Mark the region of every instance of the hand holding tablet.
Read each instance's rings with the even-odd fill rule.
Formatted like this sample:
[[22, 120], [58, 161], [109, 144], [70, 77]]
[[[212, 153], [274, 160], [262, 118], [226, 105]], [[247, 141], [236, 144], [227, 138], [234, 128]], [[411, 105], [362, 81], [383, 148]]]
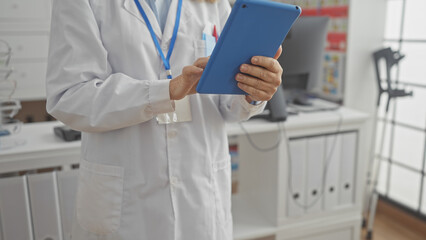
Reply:
[[[272, 61], [274, 56], [281, 54], [277, 51], [294, 22], [301, 13], [300, 7], [292, 5], [262, 0], [237, 0], [227, 21], [217, 44], [198, 84], [197, 89], [197, 93], [218, 94], [248, 94], [262, 98], [263, 94], [254, 93], [265, 88], [265, 92], [271, 87], [267, 84], [277, 85], [271, 81], [276, 81], [274, 74], [279, 74], [280, 80], [282, 69], [276, 61]], [[254, 100], [268, 100], [266, 99], [251, 99]], [[241, 80], [236, 81], [236, 78]]]
[[281, 83], [281, 79], [283, 70], [277, 59], [281, 55], [282, 51], [281, 45], [273, 58], [261, 56], [255, 56], [251, 58], [251, 64], [245, 64], [241, 65], [240, 69], [241, 73], [236, 74], [237, 85], [240, 89], [247, 93], [246, 99], [248, 102], [257, 101], [269, 101], [277, 90]]

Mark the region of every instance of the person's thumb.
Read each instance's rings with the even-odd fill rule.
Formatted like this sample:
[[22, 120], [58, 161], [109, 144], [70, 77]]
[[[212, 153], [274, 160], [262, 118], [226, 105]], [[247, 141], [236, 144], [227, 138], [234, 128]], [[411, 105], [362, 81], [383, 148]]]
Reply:
[[282, 52], [282, 47], [281, 44], [275, 55], [275, 56], [272, 58], [277, 59], [281, 56]]

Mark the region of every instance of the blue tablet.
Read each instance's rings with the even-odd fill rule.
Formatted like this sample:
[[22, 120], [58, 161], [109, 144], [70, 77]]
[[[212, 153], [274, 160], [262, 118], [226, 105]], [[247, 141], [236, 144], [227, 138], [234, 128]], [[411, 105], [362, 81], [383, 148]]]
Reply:
[[238, 94], [242, 95], [247, 94], [238, 87], [235, 77], [239, 71], [239, 67], [244, 63], [250, 63], [250, 59], [254, 56], [264, 56], [273, 57], [295, 21], [299, 16], [301, 12], [301, 8], [293, 5], [268, 1], [269, 0], [237, 0], [227, 21], [197, 86], [197, 92], [207, 94]]

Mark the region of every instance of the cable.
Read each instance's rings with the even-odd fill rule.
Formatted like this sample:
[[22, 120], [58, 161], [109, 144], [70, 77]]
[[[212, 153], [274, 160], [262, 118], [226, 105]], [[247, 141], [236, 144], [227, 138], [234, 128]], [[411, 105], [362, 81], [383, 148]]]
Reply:
[[[292, 198], [295, 204], [304, 209], [305, 210], [307, 210], [315, 205], [324, 194], [325, 192], [326, 178], [328, 170], [329, 169], [332, 158], [333, 153], [337, 142], [338, 134], [340, 133], [343, 120], [343, 118], [342, 114], [338, 111], [336, 111], [336, 113], [339, 117], [339, 119], [336, 131], [333, 135], [335, 135], [330, 151], [328, 155], [326, 155], [326, 162], [325, 166], [323, 170], [322, 185], [320, 192], [317, 196], [312, 202], [307, 204], [303, 204], [297, 201], [294, 197]], [[290, 145], [289, 140], [287, 137], [287, 135], [285, 127], [283, 125], [283, 131], [285, 139], [287, 150], [287, 154], [289, 166], [288, 183], [288, 189], [291, 196], [294, 196], [295, 193], [294, 193], [292, 185], [292, 161], [290, 151]]]
[[[282, 141], [281, 130], [278, 136], [278, 138], [277, 143], [270, 147], [263, 148], [256, 145], [252, 139], [250, 135], [245, 128], [241, 122], [239, 124], [241, 128], [245, 134], [251, 146], [257, 150], [257, 151], [264, 152], [268, 152], [278, 148], [280, 145]], [[280, 122], [278, 122], [278, 127], [280, 127]]]
[[[295, 194], [292, 185], [292, 161], [290, 151], [290, 142], [287, 136], [287, 132], [285, 127], [284, 122], [278, 122], [279, 133], [277, 143], [270, 147], [263, 148], [256, 145], [242, 123], [238, 123], [245, 134], [251, 146], [258, 151], [262, 152], [266, 152], [271, 151], [279, 147], [283, 139], [282, 135], [284, 135], [284, 139], [286, 144], [289, 169], [288, 180], [288, 188], [289, 192], [293, 197]], [[332, 158], [332, 156], [336, 146], [338, 135], [340, 133], [343, 121], [343, 116], [339, 111], [335, 111], [339, 118], [336, 130], [334, 134], [333, 142], [330, 151], [326, 156], [325, 166], [323, 170], [322, 183], [321, 189], [319, 193], [315, 199], [311, 203], [305, 204], [300, 203], [297, 199], [293, 198], [294, 203], [305, 210], [306, 210], [314, 206], [321, 198], [325, 192], [326, 179]]]

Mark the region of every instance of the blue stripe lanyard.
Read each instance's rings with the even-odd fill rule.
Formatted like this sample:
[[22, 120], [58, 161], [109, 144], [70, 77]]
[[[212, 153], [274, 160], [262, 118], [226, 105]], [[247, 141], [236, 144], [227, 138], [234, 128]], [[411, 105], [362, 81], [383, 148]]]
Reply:
[[172, 79], [172, 74], [170, 66], [170, 58], [173, 51], [175, 42], [176, 40], [179, 27], [180, 19], [182, 4], [182, 0], [179, 0], [178, 5], [175, 23], [174, 29], [172, 37], [167, 55], [167, 57], [165, 57], [160, 45], [149, 20], [139, 1], [140, 0], [133, 0], [136, 4], [138, 9], [142, 16], [150, 32], [152, 38], [157, 49], [157, 50], [161, 57], [166, 71], [167, 73], [167, 77], [168, 79]]

